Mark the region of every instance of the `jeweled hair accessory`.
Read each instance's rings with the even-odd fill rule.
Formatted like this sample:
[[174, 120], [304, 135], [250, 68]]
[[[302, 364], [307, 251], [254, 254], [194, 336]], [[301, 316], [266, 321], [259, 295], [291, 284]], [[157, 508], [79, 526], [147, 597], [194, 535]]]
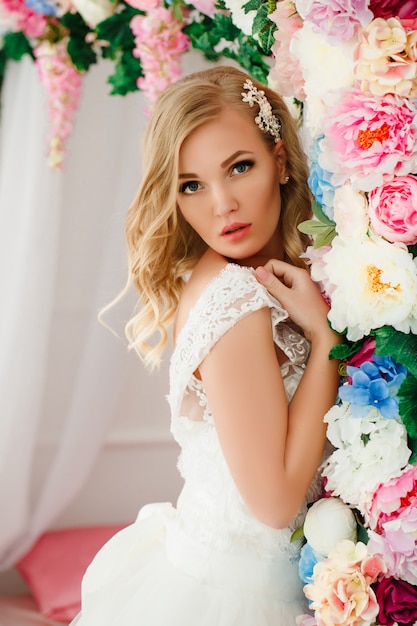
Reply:
[[276, 144], [281, 138], [281, 125], [279, 120], [272, 112], [272, 108], [263, 90], [258, 90], [254, 85], [251, 80], [247, 79], [243, 86], [248, 92], [242, 92], [242, 102], [248, 102], [251, 107], [256, 103], [259, 107], [259, 113], [255, 120], [255, 122], [263, 132], [268, 132], [274, 139]]

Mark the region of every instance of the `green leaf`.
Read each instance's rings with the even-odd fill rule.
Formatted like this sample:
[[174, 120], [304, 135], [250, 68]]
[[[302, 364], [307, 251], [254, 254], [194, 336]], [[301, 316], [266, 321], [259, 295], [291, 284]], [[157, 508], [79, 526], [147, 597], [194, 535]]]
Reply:
[[409, 376], [402, 383], [398, 392], [399, 404], [399, 411], [404, 425], [410, 438], [417, 441], [417, 379], [413, 376]]
[[330, 351], [329, 356], [334, 359], [343, 360], [347, 359], [357, 353], [361, 348], [363, 343], [362, 341], [354, 342], [350, 342], [345, 339], [345, 343], [335, 345]]
[[299, 527], [293, 532], [291, 536], [290, 541], [292, 543], [301, 539], [304, 539], [305, 537], [303, 527], [302, 525], [301, 527]]
[[415, 377], [417, 377], [417, 335], [410, 333], [404, 333], [396, 330], [390, 326], [385, 326], [378, 329], [373, 333], [376, 339], [376, 348], [375, 353], [380, 356], [390, 356], [393, 360], [402, 365]]
[[409, 245], [408, 247], [408, 251], [413, 255], [411, 256], [416, 257], [417, 255], [417, 244], [413, 244], [415, 245]]
[[298, 225], [298, 230], [306, 234], [313, 236], [314, 240], [314, 248], [318, 248], [327, 245], [329, 245], [336, 235], [336, 233], [334, 225], [327, 225], [322, 223], [317, 220], [308, 220], [303, 222]]
[[130, 92], [138, 91], [137, 80], [139, 77], [143, 75], [140, 60], [132, 55], [130, 51], [123, 51], [118, 57], [115, 62], [115, 70], [113, 74], [109, 76], [108, 83], [112, 86], [111, 95], [125, 95]]
[[255, 10], [256, 11], [259, 9], [262, 4], [262, 0], [249, 0], [249, 1], [242, 5], [242, 7], [244, 11], [246, 15], [249, 11]]
[[416, 464], [417, 462], [417, 439], [413, 439], [409, 437], [408, 440], [408, 446], [412, 453], [409, 459], [409, 464]]
[[330, 219], [324, 212], [321, 205], [314, 199], [312, 202], [312, 209], [314, 214], [318, 220], [324, 224], [335, 226], [335, 222]]
[[3, 52], [6, 58], [15, 61], [20, 61], [25, 54], [29, 54], [33, 59], [34, 56], [30, 42], [22, 32], [15, 32], [11, 33], [8, 33], [4, 36], [3, 41]]
[[134, 36], [130, 26], [131, 19], [136, 15], [144, 13], [125, 5], [123, 11], [116, 13], [100, 23], [96, 25], [96, 31], [98, 40], [102, 40], [108, 42], [108, 47], [112, 53], [116, 56], [119, 51], [133, 51], [135, 45]]
[[275, 40], [273, 34], [276, 29], [276, 25], [269, 19], [268, 12], [268, 5], [262, 5], [255, 16], [252, 27], [252, 34], [257, 33], [262, 48], [265, 54], [270, 54], [272, 46]]

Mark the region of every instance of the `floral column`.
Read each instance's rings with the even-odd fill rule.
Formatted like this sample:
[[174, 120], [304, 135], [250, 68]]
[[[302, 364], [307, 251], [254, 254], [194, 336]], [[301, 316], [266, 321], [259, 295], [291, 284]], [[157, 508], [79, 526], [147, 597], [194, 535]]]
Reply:
[[313, 237], [314, 244], [307, 252], [313, 277], [330, 303], [329, 324], [346, 338], [344, 344], [333, 349], [331, 356], [341, 359], [341, 383], [336, 403], [325, 417], [328, 436], [335, 449], [321, 468], [325, 495], [307, 513], [300, 569], [312, 615], [299, 617], [299, 624], [324, 626], [333, 625], [415, 625], [417, 621], [417, 213], [417, 1], [337, 0], [282, 0], [270, 17], [277, 27], [273, 49], [276, 62], [270, 73], [270, 83], [285, 96], [296, 99], [311, 169], [310, 184], [314, 197], [314, 218], [299, 227]]

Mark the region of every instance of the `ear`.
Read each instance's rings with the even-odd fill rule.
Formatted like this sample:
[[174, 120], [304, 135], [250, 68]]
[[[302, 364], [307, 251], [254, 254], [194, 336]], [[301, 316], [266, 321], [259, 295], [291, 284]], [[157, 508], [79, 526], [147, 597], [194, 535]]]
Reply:
[[280, 179], [280, 183], [283, 184], [286, 182], [286, 175], [287, 156], [283, 140], [282, 139], [276, 143], [274, 147], [274, 154], [277, 165], [279, 175]]

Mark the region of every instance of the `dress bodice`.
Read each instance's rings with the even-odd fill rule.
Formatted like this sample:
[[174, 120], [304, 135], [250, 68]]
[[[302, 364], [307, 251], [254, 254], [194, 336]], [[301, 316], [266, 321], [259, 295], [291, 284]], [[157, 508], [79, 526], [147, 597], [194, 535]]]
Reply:
[[265, 307], [270, 309], [274, 340], [288, 358], [281, 368], [288, 401], [292, 397], [303, 372], [309, 353], [309, 343], [294, 327], [289, 320], [287, 311], [257, 282], [252, 269], [229, 263], [215, 279], [210, 282], [194, 306], [185, 325], [180, 331], [170, 365], [170, 388], [168, 399], [171, 410], [171, 432], [181, 448], [178, 464], [179, 471], [184, 479], [184, 487], [179, 498], [177, 522], [185, 533], [217, 550], [228, 551], [251, 551], [265, 558], [271, 558], [276, 551], [287, 552], [296, 556], [299, 546], [289, 542], [292, 530], [300, 522], [296, 518], [288, 529], [277, 530], [263, 524], [254, 517], [240, 496], [229, 470], [220, 445], [215, 426], [202, 381], [198, 380], [193, 374], [214, 345], [230, 328], [246, 315]]

